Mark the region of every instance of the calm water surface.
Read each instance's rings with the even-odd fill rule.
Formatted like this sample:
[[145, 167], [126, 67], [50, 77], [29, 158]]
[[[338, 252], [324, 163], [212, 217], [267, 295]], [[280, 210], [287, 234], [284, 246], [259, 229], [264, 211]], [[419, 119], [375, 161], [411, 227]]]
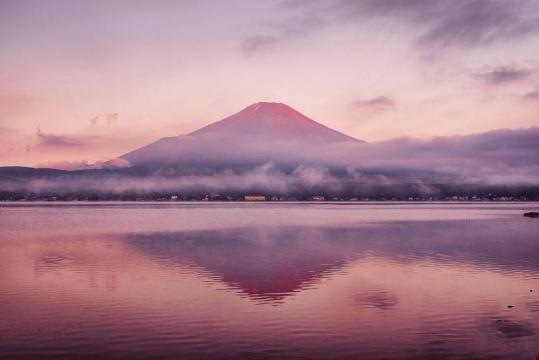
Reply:
[[175, 359], [192, 358], [215, 359], [336, 359], [536, 359], [539, 352], [539, 219], [523, 218], [523, 211], [539, 210], [539, 204], [225, 204], [137, 204], [0, 204], [0, 359]]

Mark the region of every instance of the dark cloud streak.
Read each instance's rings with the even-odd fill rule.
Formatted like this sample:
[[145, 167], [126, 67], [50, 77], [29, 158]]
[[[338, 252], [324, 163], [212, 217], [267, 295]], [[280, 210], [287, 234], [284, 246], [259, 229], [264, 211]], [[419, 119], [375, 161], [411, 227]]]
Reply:
[[539, 100], [539, 88], [535, 89], [537, 90], [531, 91], [523, 95], [523, 99], [527, 101], [534, 101]]
[[256, 35], [251, 37], [244, 40], [241, 46], [243, 51], [249, 53], [255, 53], [265, 49], [271, 48], [276, 41], [275, 37], [268, 35]]
[[[404, 22], [420, 32], [414, 41], [417, 46], [434, 51], [450, 46], [463, 47], [472, 47], [486, 45], [494, 42], [517, 38], [539, 32], [539, 4], [531, 0], [515, 0], [511, 1], [493, 0], [461, 0], [457, 1], [437, 0], [355, 0], [319, 1], [315, 2], [294, 0], [280, 2], [279, 10], [285, 9], [288, 13], [295, 12], [296, 16], [289, 16], [283, 21], [274, 23], [273, 30], [278, 32], [287, 24], [292, 24], [295, 28], [293, 32], [285, 31], [274, 39], [272, 43], [288, 39], [290, 34], [305, 35], [324, 26], [353, 22], [362, 23], [373, 20]], [[318, 19], [315, 24], [304, 19]]]
[[84, 146], [84, 142], [80, 140], [69, 137], [64, 135], [48, 134], [42, 132], [40, 128], [38, 128], [36, 133], [39, 140], [39, 145], [43, 146], [52, 147], [79, 147]]
[[380, 112], [388, 111], [389, 110], [393, 110], [396, 106], [395, 102], [391, 98], [384, 96], [378, 96], [373, 98], [364, 100], [357, 100], [351, 103], [353, 109], [363, 109], [375, 111]]
[[249, 53], [258, 52], [273, 47], [275, 44], [295, 39], [309, 34], [324, 28], [327, 25], [325, 20], [317, 14], [310, 13], [308, 14], [292, 15], [278, 21], [271, 23], [267, 32], [255, 35], [247, 38], [242, 42], [241, 47], [244, 52]]
[[439, 48], [453, 45], [464, 46], [476, 46], [525, 35], [539, 31], [539, 16], [530, 16], [537, 7], [533, 1], [527, 0], [502, 1], [498, 0], [463, 0], [457, 1], [435, 0], [340, 0], [333, 6], [336, 10], [345, 16], [354, 20], [376, 18], [393, 19], [406, 22], [422, 30], [422, 34], [416, 39], [418, 45], [425, 47], [434, 47]]
[[529, 78], [532, 73], [530, 70], [522, 69], [514, 67], [500, 67], [493, 70], [477, 74], [477, 77], [484, 81], [486, 83], [490, 85], [500, 85], [509, 83], [518, 82]]

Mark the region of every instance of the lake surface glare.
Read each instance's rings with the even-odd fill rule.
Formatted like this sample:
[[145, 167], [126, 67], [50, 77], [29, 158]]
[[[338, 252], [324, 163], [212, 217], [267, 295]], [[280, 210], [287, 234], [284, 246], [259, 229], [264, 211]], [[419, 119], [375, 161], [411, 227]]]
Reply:
[[538, 203], [418, 203], [48, 203], [5, 203], [0, 205], [0, 359], [533, 359], [539, 356], [539, 220], [522, 217], [524, 211], [539, 211]]

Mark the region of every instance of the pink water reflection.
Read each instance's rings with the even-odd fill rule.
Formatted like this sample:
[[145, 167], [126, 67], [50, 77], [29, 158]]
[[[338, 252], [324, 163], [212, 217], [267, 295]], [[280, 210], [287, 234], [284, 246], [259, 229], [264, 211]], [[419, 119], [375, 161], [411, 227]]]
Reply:
[[[99, 223], [90, 228], [41, 235], [36, 227], [3, 232], [0, 241], [0, 322], [1, 357], [8, 358], [178, 358], [358, 358], [534, 358], [539, 350], [539, 288], [539, 244], [535, 223], [502, 209], [498, 217], [482, 216], [468, 220], [364, 222], [346, 225], [330, 218], [324, 226], [293, 225], [291, 220], [282, 226], [267, 224], [263, 218], [247, 226], [235, 226], [231, 219], [224, 228], [195, 229], [178, 226], [175, 231], [156, 231], [153, 226], [144, 231], [106, 233]], [[72, 222], [101, 216], [91, 213], [102, 209], [79, 208], [76, 213], [49, 212], [35, 209], [41, 224], [53, 222], [55, 216], [64, 215]], [[120, 222], [129, 216], [130, 208], [118, 208], [112, 220]], [[189, 222], [189, 210], [164, 216], [183, 215], [182, 223]], [[21, 214], [3, 208], [4, 219]], [[217, 216], [225, 209], [213, 208], [208, 214]], [[236, 211], [250, 218], [249, 207]], [[167, 212], [167, 208], [154, 208], [146, 212]], [[286, 207], [277, 216], [286, 217]], [[338, 211], [355, 212], [354, 208]]]

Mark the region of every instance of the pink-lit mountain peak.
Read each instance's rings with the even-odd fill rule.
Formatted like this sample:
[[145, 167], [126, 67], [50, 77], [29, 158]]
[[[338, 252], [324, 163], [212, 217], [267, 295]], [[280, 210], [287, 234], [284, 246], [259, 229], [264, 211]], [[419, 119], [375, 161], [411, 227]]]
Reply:
[[196, 137], [217, 136], [230, 136], [247, 135], [251, 137], [258, 137], [270, 139], [313, 141], [331, 142], [340, 141], [358, 141], [358, 140], [327, 127], [309, 118], [284, 103], [258, 102], [247, 107], [235, 114], [215, 123], [209, 125], [189, 134]]
[[309, 118], [290, 107], [281, 103], [259, 102], [249, 106], [237, 113], [186, 135], [163, 138], [155, 142], [121, 156], [131, 164], [172, 162], [180, 160], [184, 163], [194, 160], [199, 161], [203, 159], [218, 159], [221, 164], [228, 160], [238, 162], [244, 161], [247, 155], [250, 159], [279, 160], [275, 157], [283, 158], [299, 157], [320, 151], [320, 145], [332, 145], [336, 143], [360, 143], [364, 142], [327, 127]]

